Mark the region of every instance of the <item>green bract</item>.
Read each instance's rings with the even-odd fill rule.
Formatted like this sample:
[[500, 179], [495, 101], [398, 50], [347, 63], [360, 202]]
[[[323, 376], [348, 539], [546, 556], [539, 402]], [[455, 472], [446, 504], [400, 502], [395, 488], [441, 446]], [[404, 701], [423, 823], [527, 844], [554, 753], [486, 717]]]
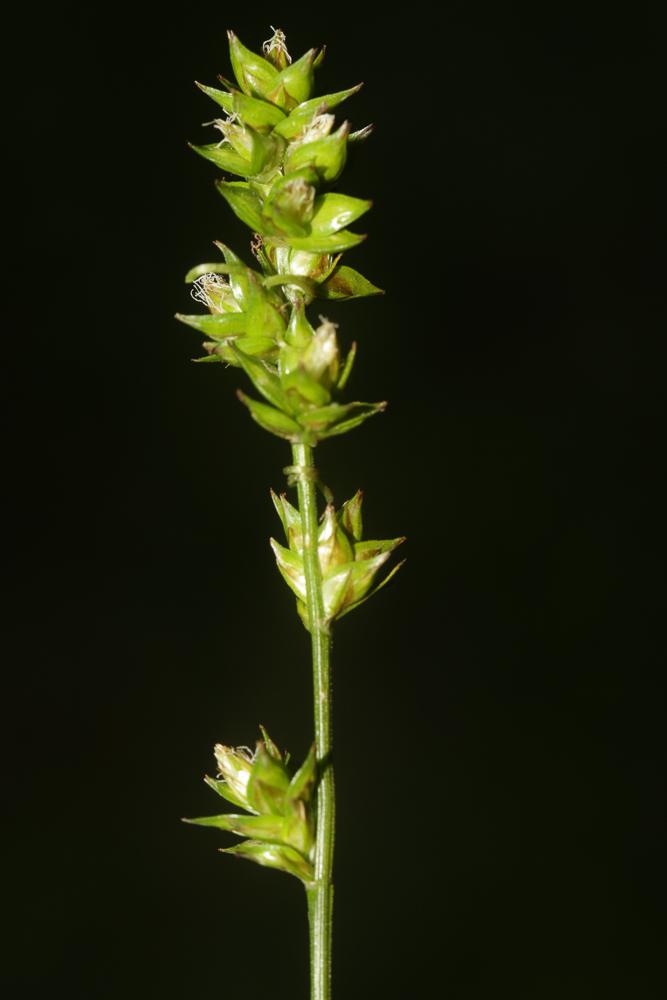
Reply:
[[353, 365], [354, 347], [343, 364], [335, 325], [323, 318], [313, 328], [304, 312], [314, 300], [344, 299], [379, 294], [381, 290], [351, 267], [341, 263], [341, 255], [366, 237], [348, 228], [369, 210], [372, 202], [330, 189], [345, 166], [350, 141], [367, 132], [351, 133], [347, 120], [336, 126], [333, 110], [359, 90], [360, 85], [319, 97], [313, 96], [314, 72], [324, 56], [313, 48], [292, 63], [281, 32], [276, 32], [261, 55], [250, 51], [232, 31], [228, 32], [230, 59], [237, 83], [225, 82], [227, 90], [196, 84], [225, 114], [211, 123], [222, 137], [217, 141], [191, 147], [225, 173], [215, 185], [233, 212], [254, 232], [252, 248], [260, 269], [249, 267], [225, 245], [218, 244], [225, 260], [198, 265], [185, 278], [193, 283], [192, 296], [208, 308], [208, 314], [177, 314], [177, 318], [205, 335], [205, 355], [197, 361], [216, 361], [244, 369], [260, 399], [238, 392], [254, 420], [271, 433], [297, 444], [314, 445], [328, 437], [345, 433], [385, 407], [386, 402], [344, 402], [340, 397]]

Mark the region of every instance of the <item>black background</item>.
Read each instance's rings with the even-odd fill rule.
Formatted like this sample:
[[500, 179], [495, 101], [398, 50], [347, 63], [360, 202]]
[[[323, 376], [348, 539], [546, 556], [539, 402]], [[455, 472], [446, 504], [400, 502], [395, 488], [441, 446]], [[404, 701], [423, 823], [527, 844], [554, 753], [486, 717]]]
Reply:
[[293, 7], [97, 7], [62, 4], [47, 14], [31, 11], [4, 45], [19, 60], [5, 124], [23, 185], [4, 192], [21, 225], [11, 297], [20, 315], [8, 328], [12, 441], [6, 456], [15, 510], [8, 522], [12, 549], [5, 793], [12, 802], [6, 903], [15, 935], [4, 971], [12, 999], [65, 991], [73, 998], [306, 997], [307, 945], [302, 892], [296, 880], [218, 855], [225, 835], [183, 827], [178, 818], [218, 808], [200, 776], [213, 769], [212, 743], [253, 743], [259, 721], [299, 758], [311, 740], [308, 647], [266, 543], [279, 530], [267, 488], [281, 488], [289, 450], [254, 426], [235, 398], [239, 372], [191, 364], [201, 339], [171, 318], [190, 306], [183, 275], [220, 237], [245, 254], [248, 235], [213, 189], [215, 170], [188, 151], [185, 140], [212, 141], [200, 126], [217, 110], [191, 83], [230, 73], [224, 31], [231, 26], [254, 49], [280, 24], [295, 56], [312, 45], [329, 45], [317, 85], [321, 94], [365, 80], [364, 90], [343, 108], [356, 128], [375, 121], [373, 140], [354, 150], [338, 189], [375, 200], [363, 227], [370, 239], [346, 259], [388, 290], [385, 298], [326, 306], [345, 343], [361, 344], [351, 392], [359, 398], [391, 400], [387, 414], [320, 448], [318, 465], [340, 501], [363, 486], [369, 537], [408, 534], [406, 566], [390, 588], [338, 626], [335, 645], [338, 806], [336, 996], [558, 999], [664, 996], [664, 911], [661, 826], [664, 726], [659, 684], [665, 575], [656, 544], [664, 514], [657, 488], [663, 457], [664, 215], [662, 34], [655, 5], [614, 12], [554, 5], [526, 13], [500, 5], [450, 4], [437, 20], [425, 5], [390, 14], [330, 3], [297, 13]]

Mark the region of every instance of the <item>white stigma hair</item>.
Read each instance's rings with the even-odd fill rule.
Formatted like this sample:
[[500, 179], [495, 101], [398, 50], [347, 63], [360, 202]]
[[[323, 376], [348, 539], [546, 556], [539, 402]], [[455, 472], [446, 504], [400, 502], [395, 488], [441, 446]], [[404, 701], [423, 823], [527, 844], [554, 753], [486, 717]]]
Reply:
[[292, 59], [286, 47], [286, 37], [283, 31], [270, 26], [273, 33], [271, 38], [263, 42], [262, 48], [265, 55], [267, 55], [274, 51], [284, 54], [288, 63], [292, 63]]
[[210, 289], [215, 288], [222, 290], [228, 288], [228, 282], [222, 277], [216, 274], [207, 272], [196, 279], [193, 284], [190, 294], [193, 299], [204, 304], [210, 309], [214, 309], [216, 304], [210, 293]]

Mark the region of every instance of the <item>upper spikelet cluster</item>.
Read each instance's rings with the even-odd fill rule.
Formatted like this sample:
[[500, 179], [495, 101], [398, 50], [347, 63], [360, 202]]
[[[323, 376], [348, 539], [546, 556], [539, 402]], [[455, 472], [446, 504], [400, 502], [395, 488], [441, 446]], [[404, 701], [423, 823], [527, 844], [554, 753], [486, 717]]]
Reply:
[[313, 300], [345, 299], [377, 294], [382, 291], [354, 269], [341, 263], [342, 254], [366, 238], [348, 228], [370, 208], [372, 202], [329, 190], [343, 170], [350, 145], [367, 137], [371, 127], [353, 133], [347, 120], [336, 127], [333, 109], [359, 90], [360, 86], [313, 98], [314, 73], [325, 53], [312, 49], [293, 62], [281, 31], [276, 29], [259, 54], [247, 49], [232, 31], [228, 32], [230, 57], [236, 84], [220, 76], [225, 89], [197, 85], [222, 108], [223, 115], [210, 123], [222, 137], [216, 142], [191, 147], [226, 173], [242, 180], [218, 179], [216, 186], [236, 215], [253, 231], [252, 251], [259, 267], [249, 268], [227, 245], [217, 242], [223, 259], [192, 268], [185, 280], [193, 283], [193, 297], [207, 306], [209, 313], [177, 317], [206, 335], [204, 361], [221, 361], [244, 369], [263, 401], [238, 393], [255, 420], [267, 430], [295, 443], [314, 445], [325, 438], [346, 432], [385, 407], [386, 403], [341, 402], [337, 399], [348, 379], [355, 356], [355, 344], [342, 359], [335, 325], [320, 315], [320, 324], [313, 328], [305, 312]]

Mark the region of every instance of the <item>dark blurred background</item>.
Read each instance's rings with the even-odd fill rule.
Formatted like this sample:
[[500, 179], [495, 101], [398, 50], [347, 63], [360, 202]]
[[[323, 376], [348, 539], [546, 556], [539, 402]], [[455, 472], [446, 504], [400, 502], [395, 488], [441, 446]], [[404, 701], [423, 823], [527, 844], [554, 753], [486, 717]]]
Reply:
[[366, 81], [363, 91], [340, 110], [358, 127], [375, 122], [373, 140], [354, 149], [338, 189], [375, 200], [362, 228], [370, 239], [346, 259], [388, 290], [385, 298], [325, 306], [345, 342], [360, 341], [353, 396], [391, 401], [387, 414], [318, 450], [318, 465], [340, 501], [364, 487], [368, 536], [408, 535], [407, 564], [395, 582], [335, 631], [337, 788], [336, 997], [479, 999], [498, 994], [531, 1000], [664, 997], [664, 719], [661, 689], [665, 578], [657, 543], [665, 513], [657, 485], [663, 458], [664, 338], [664, 39], [656, 5], [614, 12], [549, 4], [524, 14], [503, 5], [449, 4], [437, 14], [423, 3], [393, 14], [328, 3], [297, 12], [293, 6], [61, 5], [26, 17], [5, 39], [6, 56], [18, 60], [5, 126], [22, 185], [4, 192], [22, 230], [12, 244], [14, 321], [7, 329], [11, 441], [6, 456], [12, 502], [5, 764], [10, 840], [4, 889], [13, 942], [3, 969], [9, 996], [177, 1000], [239, 995], [291, 1000], [307, 997], [307, 938], [302, 892], [296, 880], [218, 855], [231, 836], [182, 826], [178, 817], [216, 811], [218, 802], [200, 779], [214, 768], [212, 745], [253, 743], [259, 721], [299, 758], [312, 739], [308, 643], [266, 542], [280, 531], [267, 490], [283, 488], [288, 447], [260, 431], [235, 399], [240, 373], [192, 363], [202, 339], [171, 318], [191, 305], [182, 275], [222, 238], [250, 259], [247, 233], [214, 190], [215, 169], [189, 152], [185, 140], [209, 141], [216, 108], [192, 84], [230, 73], [224, 29], [231, 27], [255, 50], [280, 25], [294, 54], [327, 42], [318, 93]]

